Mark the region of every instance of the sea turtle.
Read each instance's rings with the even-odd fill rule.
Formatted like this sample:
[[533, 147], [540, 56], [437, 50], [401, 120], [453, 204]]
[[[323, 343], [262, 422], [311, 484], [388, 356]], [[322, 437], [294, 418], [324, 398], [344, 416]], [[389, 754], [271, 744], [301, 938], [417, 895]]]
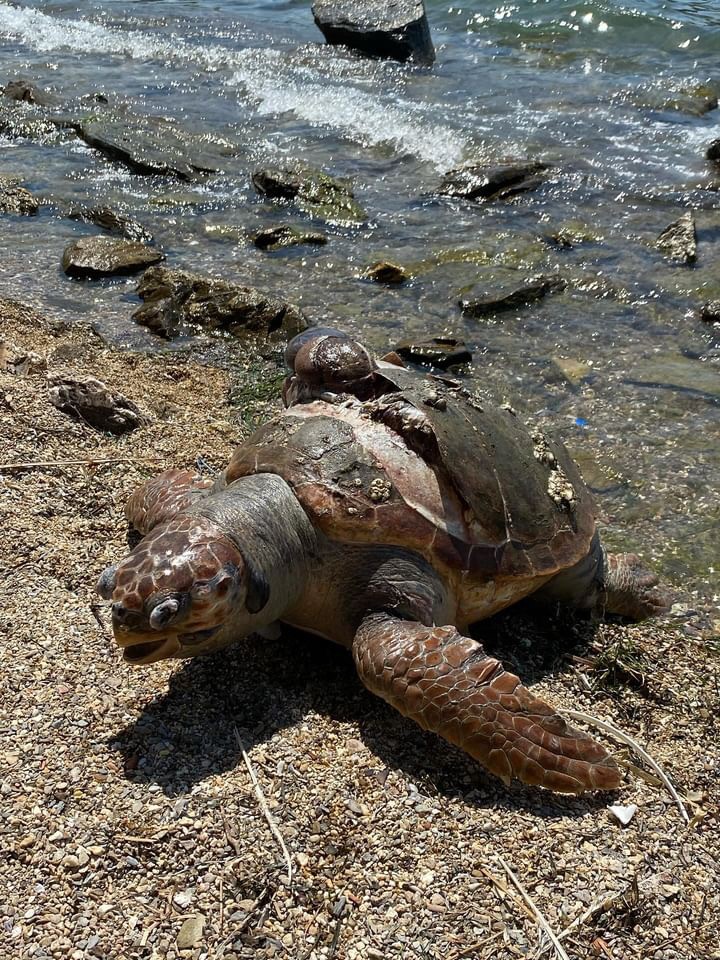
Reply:
[[285, 410], [243, 442], [214, 483], [187, 470], [169, 470], [138, 489], [126, 504], [127, 518], [144, 538], [117, 567], [110, 567], [99, 577], [98, 592], [112, 603], [113, 632], [127, 663], [140, 664], [207, 653], [280, 620], [350, 647], [362, 682], [408, 717], [464, 749], [507, 783], [513, 777], [563, 793], [618, 787], [618, 769], [603, 747], [573, 728], [466, 634], [469, 625], [533, 593], [582, 608], [642, 619], [666, 608], [656, 577], [633, 556], [606, 554], [597, 535], [592, 497], [562, 444], [537, 430], [528, 433], [511, 409], [472, 397], [456, 380], [406, 370], [396, 356], [376, 362], [362, 345], [338, 331], [316, 328], [294, 338], [286, 353], [290, 372], [284, 386]]

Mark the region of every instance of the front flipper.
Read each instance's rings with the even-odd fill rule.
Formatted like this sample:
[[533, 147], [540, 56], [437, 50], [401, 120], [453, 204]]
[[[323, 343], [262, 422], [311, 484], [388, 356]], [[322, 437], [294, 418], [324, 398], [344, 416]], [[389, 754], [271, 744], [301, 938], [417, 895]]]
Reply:
[[135, 491], [128, 500], [125, 507], [125, 515], [132, 527], [145, 537], [155, 526], [171, 519], [185, 510], [200, 497], [208, 493], [213, 484], [212, 479], [202, 477], [190, 470], [172, 468], [149, 480]]
[[571, 727], [551, 706], [533, 696], [517, 677], [505, 671], [501, 662], [488, 656], [480, 644], [450, 626], [432, 627], [379, 614], [366, 618], [359, 627], [353, 645], [354, 662], [365, 685], [405, 715], [463, 749], [508, 784], [514, 776], [523, 782], [563, 793], [581, 793], [587, 790], [612, 790], [620, 785], [620, 773], [603, 746]]

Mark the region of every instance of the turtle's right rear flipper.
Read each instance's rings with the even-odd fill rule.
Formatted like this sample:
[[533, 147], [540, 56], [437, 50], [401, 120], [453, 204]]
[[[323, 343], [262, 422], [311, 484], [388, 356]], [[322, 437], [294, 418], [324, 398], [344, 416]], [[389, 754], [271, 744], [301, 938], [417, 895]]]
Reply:
[[514, 778], [561, 793], [580, 793], [590, 790], [615, 790], [620, 784], [620, 772], [603, 746], [570, 726], [551, 706], [533, 696], [517, 677], [505, 671], [501, 663], [487, 655], [479, 643], [460, 634], [454, 627], [430, 627], [377, 613], [363, 620], [352, 645], [356, 666], [365, 685], [408, 717], [466, 751], [507, 784]]

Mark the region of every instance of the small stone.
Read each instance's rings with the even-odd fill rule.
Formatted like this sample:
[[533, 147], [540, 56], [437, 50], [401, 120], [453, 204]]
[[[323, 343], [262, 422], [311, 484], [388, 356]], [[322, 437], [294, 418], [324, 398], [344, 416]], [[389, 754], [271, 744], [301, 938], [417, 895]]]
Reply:
[[39, 203], [36, 199], [28, 190], [21, 186], [18, 178], [0, 176], [0, 213], [20, 215], [36, 215], [39, 209]]
[[404, 282], [408, 279], [408, 274], [403, 267], [396, 263], [385, 260], [380, 260], [367, 267], [362, 273], [362, 277], [378, 283], [389, 284], [400, 284]]
[[712, 300], [704, 303], [700, 309], [700, 319], [707, 323], [720, 323], [720, 300]]
[[205, 923], [205, 917], [201, 915], [196, 915], [185, 920], [178, 934], [176, 942], [177, 948], [181, 950], [189, 949], [197, 945], [201, 938]]
[[90, 279], [116, 275], [124, 275], [138, 272], [165, 259], [163, 253], [140, 242], [106, 237], [86, 237], [76, 241], [65, 248], [62, 259], [63, 271], [70, 277], [78, 279]]
[[694, 263], [697, 257], [697, 242], [695, 222], [692, 212], [688, 211], [662, 231], [656, 241], [656, 246], [667, 256], [680, 263], [687, 264]]
[[281, 225], [277, 227], [263, 229], [255, 234], [252, 239], [254, 244], [258, 249], [272, 251], [286, 247], [298, 245], [327, 245], [328, 237], [318, 232], [300, 230], [290, 225]]
[[61, 861], [61, 866], [65, 869], [71, 872], [77, 871], [81, 865], [77, 856], [73, 855], [66, 855]]
[[720, 162], [720, 138], [711, 142], [706, 151], [706, 158], [714, 162]]

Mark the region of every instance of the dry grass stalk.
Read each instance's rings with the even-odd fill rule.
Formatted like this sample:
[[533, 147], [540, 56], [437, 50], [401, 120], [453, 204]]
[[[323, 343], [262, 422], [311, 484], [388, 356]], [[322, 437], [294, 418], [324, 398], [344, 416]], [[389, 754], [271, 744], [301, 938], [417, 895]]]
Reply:
[[75, 459], [52, 461], [31, 461], [0, 464], [0, 470], [9, 471], [38, 468], [49, 468], [71, 466], [75, 465], [92, 466], [125, 462], [140, 463], [156, 463], [161, 458], [114, 457], [116, 458], [101, 458]]
[[670, 780], [654, 759], [635, 741], [628, 735], [610, 723], [581, 712], [570, 710], [563, 711], [570, 719], [582, 722], [605, 731], [629, 747], [650, 766], [663, 783], [675, 802], [685, 823], [690, 824], [690, 818], [686, 808]]
[[278, 827], [269, 809], [268, 805], [238, 731], [237, 726], [233, 725], [234, 734], [241, 751], [242, 756], [249, 773], [259, 805], [273, 835], [278, 842], [287, 866], [288, 886], [292, 885], [293, 870], [291, 856]]
[[536, 919], [538, 924], [549, 939], [558, 957], [562, 960], [569, 960], [568, 956], [549, 924], [545, 917], [526, 891], [517, 877], [502, 856], [498, 854], [497, 859], [505, 871], [508, 877], [519, 893], [526, 905], [530, 908]]

